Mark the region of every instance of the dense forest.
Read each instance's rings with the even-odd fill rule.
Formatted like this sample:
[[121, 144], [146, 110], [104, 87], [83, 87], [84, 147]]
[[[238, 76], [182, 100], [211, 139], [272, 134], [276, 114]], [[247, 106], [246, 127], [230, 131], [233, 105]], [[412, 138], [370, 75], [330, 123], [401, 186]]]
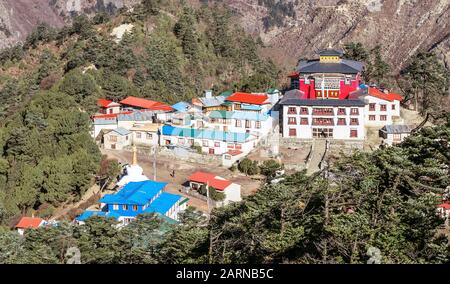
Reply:
[[379, 251], [381, 263], [450, 263], [450, 247], [448, 238], [441, 229], [443, 222], [436, 214], [436, 206], [450, 184], [450, 117], [440, 126], [424, 128], [408, 138], [400, 145], [377, 150], [372, 153], [358, 152], [350, 156], [343, 156], [334, 164], [311, 176], [307, 176], [302, 171], [289, 176], [280, 184], [264, 186], [254, 195], [241, 202], [217, 209], [212, 212], [209, 222], [191, 210], [184, 212], [179, 225], [170, 225], [153, 215], [143, 215], [122, 230], [114, 229], [115, 219], [90, 218], [84, 226], [71, 226], [63, 222], [59, 227], [43, 228], [27, 231], [24, 238], [20, 238], [17, 233], [7, 230], [0, 231], [0, 263], [66, 263], [70, 256], [65, 254], [68, 248], [75, 247], [81, 250], [81, 263], [305, 263], [366, 263], [371, 256], [370, 249]]
[[[212, 89], [216, 93], [226, 90], [263, 91], [268, 88], [276, 86], [279, 71], [271, 62], [257, 56], [260, 43], [247, 35], [231, 21], [230, 11], [218, 6], [193, 8], [185, 5], [180, 1], [159, 1], [149, 0], [136, 7], [133, 11], [123, 11], [113, 17], [101, 12], [91, 19], [82, 15], [75, 17], [72, 24], [59, 30], [40, 24], [28, 37], [24, 43], [4, 50], [0, 54], [0, 224], [11, 225], [19, 215], [38, 210], [40, 217], [50, 217], [55, 207], [78, 200], [101, 174], [100, 153], [89, 135], [90, 126], [89, 117], [97, 108], [96, 99], [101, 98], [120, 100], [130, 95], [173, 103], [201, 95], [204, 89]], [[125, 23], [132, 23], [134, 27], [131, 33], [126, 33], [119, 42], [111, 34], [112, 29]]]

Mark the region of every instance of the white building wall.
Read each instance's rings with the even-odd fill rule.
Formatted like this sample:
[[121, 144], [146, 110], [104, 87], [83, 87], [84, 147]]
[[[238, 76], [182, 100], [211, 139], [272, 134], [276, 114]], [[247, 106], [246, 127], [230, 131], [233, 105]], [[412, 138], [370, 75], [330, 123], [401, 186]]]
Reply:
[[[367, 103], [365, 107], [365, 116], [366, 126], [371, 127], [381, 127], [385, 125], [391, 125], [393, 122], [393, 117], [400, 117], [400, 103], [398, 100], [390, 101], [385, 100], [375, 97], [367, 95], [365, 98], [365, 102]], [[375, 104], [375, 110], [370, 110], [370, 104]], [[386, 105], [386, 111], [381, 111], [381, 105]], [[381, 120], [381, 116], [386, 115], [386, 120]], [[370, 120], [372, 115], [376, 119], [374, 120]], [[395, 109], [392, 109], [393, 104]]]
[[[149, 146], [158, 145], [159, 141], [158, 132], [142, 131], [133, 130], [132, 133], [132, 141], [138, 145], [144, 145]], [[149, 135], [147, 134], [151, 135], [151, 138], [147, 136]], [[140, 138], [138, 138], [138, 137], [140, 133]]]
[[238, 184], [232, 183], [226, 188], [225, 189], [223, 192], [225, 195], [224, 205], [226, 205], [230, 203], [231, 202], [238, 202], [242, 200], [241, 195], [241, 186]]
[[[313, 128], [318, 128], [333, 129], [333, 139], [350, 140], [360, 140], [364, 139], [365, 135], [364, 107], [322, 107], [302, 106], [308, 109], [308, 114], [304, 115], [300, 113], [301, 106], [291, 106], [285, 105], [283, 108], [283, 132], [282, 130], [283, 137], [288, 138], [311, 139], [313, 138]], [[334, 115], [322, 116], [312, 114], [313, 108], [333, 108]], [[313, 125], [313, 118], [333, 118], [333, 126], [317, 125]], [[346, 125], [338, 125], [338, 118], [345, 118], [346, 121]], [[289, 107], [296, 107], [296, 114], [288, 114]], [[296, 117], [296, 124], [294, 125], [289, 124], [289, 117]], [[358, 118], [358, 125], [350, 125], [351, 118]], [[289, 135], [290, 129], [296, 129], [296, 138]], [[338, 115], [338, 108], [345, 108], [345, 115]], [[358, 115], [351, 115], [351, 108], [358, 108]], [[302, 125], [301, 122], [301, 118], [308, 118], [308, 124]], [[357, 130], [357, 137], [351, 137], [351, 130]]]
[[[125, 135], [122, 136], [115, 132], [111, 132], [105, 135], [104, 144], [105, 149], [113, 149], [112, 145], [115, 145], [115, 150], [121, 150], [126, 147], [131, 145], [131, 143], [132, 139], [131, 134]], [[117, 141], [115, 141], [111, 140], [111, 136], [115, 136], [117, 137]]]

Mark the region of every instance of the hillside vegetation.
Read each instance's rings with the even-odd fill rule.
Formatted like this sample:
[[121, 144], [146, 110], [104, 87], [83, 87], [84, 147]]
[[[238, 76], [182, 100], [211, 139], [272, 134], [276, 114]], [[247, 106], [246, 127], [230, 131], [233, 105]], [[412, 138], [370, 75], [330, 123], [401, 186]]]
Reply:
[[[50, 215], [53, 208], [64, 203], [78, 200], [93, 182], [99, 168], [100, 156], [99, 151], [89, 135], [89, 116], [97, 110], [96, 101], [99, 97], [118, 101], [130, 95], [157, 100], [170, 104], [201, 95], [204, 89], [212, 89], [217, 93], [226, 90], [263, 91], [268, 88], [276, 86], [278, 71], [272, 63], [257, 56], [259, 44], [231, 22], [229, 11], [218, 6], [194, 8], [182, 5], [180, 1], [153, 1], [145, 1], [131, 12], [124, 11], [112, 18], [102, 12], [91, 19], [81, 15], [73, 19], [73, 25], [59, 29], [54, 29], [46, 25], [40, 25], [31, 33], [23, 44], [1, 51], [0, 62], [0, 221], [6, 225], [15, 216], [39, 209], [42, 214]], [[110, 34], [113, 29], [125, 23], [134, 25], [132, 32], [124, 35], [121, 41], [116, 42]]]

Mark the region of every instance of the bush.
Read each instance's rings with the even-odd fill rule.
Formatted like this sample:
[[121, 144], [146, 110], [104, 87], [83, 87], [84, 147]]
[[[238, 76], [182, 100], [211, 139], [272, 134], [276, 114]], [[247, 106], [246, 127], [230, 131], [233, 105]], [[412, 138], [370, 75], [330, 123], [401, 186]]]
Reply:
[[238, 165], [238, 167], [239, 171], [247, 175], [255, 175], [259, 173], [258, 161], [253, 161], [247, 158], [244, 158]]
[[271, 159], [271, 160], [264, 161], [262, 165], [259, 166], [260, 172], [262, 174], [266, 176], [269, 180], [274, 178], [276, 176], [276, 172], [282, 169], [283, 168], [282, 164], [279, 163], [275, 160]]

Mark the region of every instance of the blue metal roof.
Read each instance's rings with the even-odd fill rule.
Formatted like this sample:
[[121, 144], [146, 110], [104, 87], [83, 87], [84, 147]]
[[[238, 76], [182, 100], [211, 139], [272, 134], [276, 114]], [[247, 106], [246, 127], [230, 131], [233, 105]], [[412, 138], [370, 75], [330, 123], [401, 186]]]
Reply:
[[177, 111], [184, 112], [182, 111], [186, 111], [192, 106], [189, 103], [182, 101], [177, 103], [173, 105], [172, 104], [172, 108], [176, 110]]
[[158, 198], [153, 201], [150, 205], [144, 212], [145, 213], [159, 213], [163, 215], [167, 213], [176, 203], [177, 202], [183, 198], [182, 196], [163, 192]]
[[249, 104], [243, 104], [245, 103], [241, 104], [241, 109], [246, 110], [260, 110], [263, 108], [259, 105]]
[[245, 120], [262, 121], [266, 121], [269, 117], [270, 116], [266, 113], [248, 112], [236, 111], [212, 111], [209, 115], [210, 118], [215, 118], [232, 119]]
[[120, 128], [113, 129], [114, 132], [119, 133], [117, 134], [124, 136], [122, 135], [127, 135], [131, 133], [130, 131], [124, 128], [118, 127]]
[[214, 140], [243, 143], [246, 142], [250, 135], [251, 134], [245, 133], [227, 132], [212, 130], [205, 130], [189, 128], [183, 128], [175, 127], [168, 125], [162, 127], [162, 135], [173, 136], [188, 137], [200, 139]]
[[118, 214], [113, 212], [97, 211], [86, 211], [76, 218], [76, 220], [80, 221], [84, 221], [89, 218], [93, 216], [98, 216], [102, 217], [113, 218], [117, 219], [121, 216]]
[[167, 183], [151, 181], [150, 179], [146, 181], [138, 182], [131, 182], [126, 185], [122, 190], [113, 195], [109, 194], [100, 199], [100, 203], [115, 204], [143, 205], [147, 204], [153, 197], [163, 190]]

